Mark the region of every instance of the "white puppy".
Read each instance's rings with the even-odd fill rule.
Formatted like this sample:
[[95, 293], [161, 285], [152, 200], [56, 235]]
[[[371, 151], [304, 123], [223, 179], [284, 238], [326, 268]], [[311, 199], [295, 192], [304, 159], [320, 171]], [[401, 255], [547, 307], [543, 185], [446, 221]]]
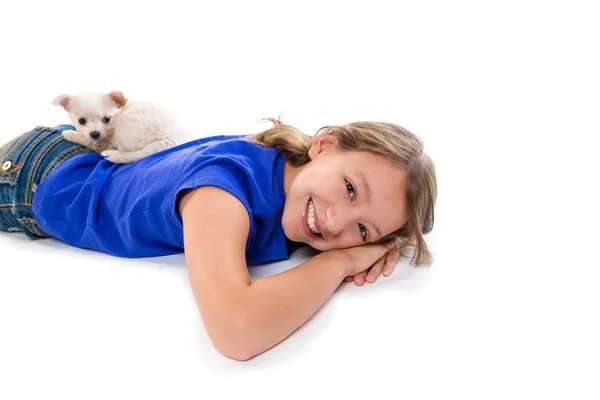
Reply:
[[77, 130], [67, 130], [62, 133], [63, 137], [69, 141], [83, 145], [101, 154], [114, 163], [130, 163], [155, 153], [171, 148], [184, 142], [186, 137], [169, 115], [155, 105], [128, 101], [120, 91], [114, 91], [107, 94], [85, 92], [75, 96], [67, 95], [60, 95], [53, 100], [53, 104], [62, 106], [69, 114], [70, 119]]

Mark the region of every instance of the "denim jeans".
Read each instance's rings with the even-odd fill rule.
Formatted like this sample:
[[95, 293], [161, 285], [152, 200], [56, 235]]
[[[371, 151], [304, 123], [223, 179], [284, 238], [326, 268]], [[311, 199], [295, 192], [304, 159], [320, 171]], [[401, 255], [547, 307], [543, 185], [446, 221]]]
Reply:
[[50, 237], [42, 231], [36, 222], [32, 210], [33, 197], [37, 187], [45, 177], [64, 161], [76, 155], [86, 153], [93, 153], [93, 151], [83, 146], [65, 140], [61, 135], [62, 131], [75, 128], [69, 125], [61, 125], [53, 128], [40, 126], [15, 138], [8, 143], [0, 147], [0, 230], [15, 231], [22, 231], [31, 238]]

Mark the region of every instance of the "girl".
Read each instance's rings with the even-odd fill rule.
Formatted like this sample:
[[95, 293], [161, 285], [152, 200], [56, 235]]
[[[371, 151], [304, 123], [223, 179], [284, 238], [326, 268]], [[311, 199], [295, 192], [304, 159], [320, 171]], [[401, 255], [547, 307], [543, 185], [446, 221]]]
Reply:
[[[403, 248], [414, 247], [413, 264], [428, 263], [430, 256], [423, 238], [433, 227], [437, 188], [434, 164], [423, 151], [422, 141], [409, 131], [391, 123], [363, 122], [321, 128], [313, 138], [275, 119], [273, 128], [253, 136], [216, 136], [192, 141], [129, 164], [113, 164], [87, 148], [62, 139], [61, 132], [75, 127], [64, 125], [55, 128], [39, 127], [16, 138], [0, 148], [0, 230], [21, 231], [31, 237], [54, 237], [71, 245], [125, 257], [160, 256], [184, 251], [193, 292], [203, 321], [214, 347], [227, 357], [244, 361], [276, 345], [304, 323], [329, 297], [345, 278], [359, 284], [374, 282], [381, 273], [389, 277]], [[300, 246], [306, 244], [322, 252], [301, 265], [280, 274], [251, 281], [246, 265], [285, 259]]]

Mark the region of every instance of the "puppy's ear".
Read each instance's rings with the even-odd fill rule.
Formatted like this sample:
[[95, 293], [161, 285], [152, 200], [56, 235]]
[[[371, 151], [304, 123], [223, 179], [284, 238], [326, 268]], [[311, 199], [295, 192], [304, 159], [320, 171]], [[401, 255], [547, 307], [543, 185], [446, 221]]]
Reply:
[[127, 102], [127, 100], [124, 96], [122, 92], [118, 91], [113, 91], [107, 94], [107, 96], [120, 108], [124, 107]]
[[72, 100], [72, 96], [64, 94], [58, 96], [53, 99], [53, 104], [62, 106], [66, 111], [69, 111], [71, 102]]

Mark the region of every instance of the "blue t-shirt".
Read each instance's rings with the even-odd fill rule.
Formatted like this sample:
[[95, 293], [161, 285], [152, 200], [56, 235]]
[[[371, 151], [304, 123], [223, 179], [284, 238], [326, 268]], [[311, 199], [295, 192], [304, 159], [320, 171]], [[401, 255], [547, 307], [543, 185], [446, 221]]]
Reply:
[[231, 136], [224, 135], [198, 139], [150, 156], [130, 164], [113, 164], [98, 154], [77, 155], [58, 166], [37, 188], [33, 201], [33, 211], [37, 222], [44, 232], [70, 245], [91, 249], [122, 257], [145, 257], [166, 255], [183, 252], [183, 224], [176, 207], [177, 196], [182, 190], [206, 186], [216, 186], [232, 194], [245, 206], [250, 218], [250, 230], [246, 245], [246, 263], [252, 264], [289, 258], [289, 254], [301, 245], [286, 239], [281, 222], [285, 198], [283, 183], [284, 157], [277, 149], [264, 148], [239, 135]]

